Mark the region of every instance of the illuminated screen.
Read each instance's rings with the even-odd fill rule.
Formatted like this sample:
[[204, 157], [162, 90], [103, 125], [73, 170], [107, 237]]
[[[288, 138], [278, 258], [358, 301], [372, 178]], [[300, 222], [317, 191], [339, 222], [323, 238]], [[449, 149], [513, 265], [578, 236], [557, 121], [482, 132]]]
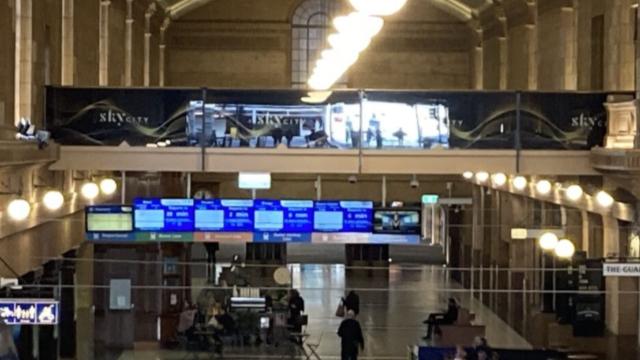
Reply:
[[196, 231], [210, 231], [233, 232], [251, 232], [253, 229], [253, 200], [232, 200], [209, 199], [205, 200], [195, 200], [195, 227]]
[[309, 200], [255, 200], [254, 225], [254, 230], [261, 232], [278, 232], [301, 233], [309, 233], [313, 231], [313, 222], [314, 210], [313, 201]]
[[378, 233], [399, 234], [421, 234], [420, 219], [420, 212], [416, 210], [376, 210], [374, 219], [374, 232]]
[[133, 231], [133, 209], [129, 206], [119, 206], [90, 206], [85, 208], [86, 224], [86, 232], [129, 232]]
[[321, 232], [371, 232], [372, 228], [373, 216], [372, 211], [373, 207], [373, 203], [369, 201], [319, 201], [315, 203], [314, 216], [314, 231]]
[[173, 231], [177, 232], [184, 231], [194, 231], [194, 199], [134, 199], [134, 226], [137, 231]]

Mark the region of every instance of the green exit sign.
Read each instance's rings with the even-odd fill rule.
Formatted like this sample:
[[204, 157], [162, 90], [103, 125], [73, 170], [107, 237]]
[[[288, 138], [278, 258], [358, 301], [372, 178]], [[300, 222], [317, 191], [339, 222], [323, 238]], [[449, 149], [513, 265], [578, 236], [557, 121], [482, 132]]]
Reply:
[[426, 194], [422, 196], [422, 203], [425, 204], [434, 204], [438, 203], [439, 197], [438, 195], [430, 194]]

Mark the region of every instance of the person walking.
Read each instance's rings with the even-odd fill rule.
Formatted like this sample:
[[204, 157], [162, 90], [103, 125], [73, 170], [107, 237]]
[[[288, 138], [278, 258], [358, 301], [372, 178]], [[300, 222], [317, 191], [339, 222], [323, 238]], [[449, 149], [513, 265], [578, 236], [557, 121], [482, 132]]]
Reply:
[[359, 323], [355, 318], [355, 312], [352, 310], [348, 310], [346, 314], [345, 320], [342, 321], [338, 330], [338, 335], [341, 339], [341, 360], [357, 360], [359, 347], [361, 351], [364, 350], [364, 339], [361, 327]]
[[359, 297], [355, 291], [351, 290], [348, 294], [346, 298], [343, 298], [343, 304], [345, 308], [345, 311], [347, 312], [352, 309], [356, 316], [359, 315], [360, 309], [360, 301]]

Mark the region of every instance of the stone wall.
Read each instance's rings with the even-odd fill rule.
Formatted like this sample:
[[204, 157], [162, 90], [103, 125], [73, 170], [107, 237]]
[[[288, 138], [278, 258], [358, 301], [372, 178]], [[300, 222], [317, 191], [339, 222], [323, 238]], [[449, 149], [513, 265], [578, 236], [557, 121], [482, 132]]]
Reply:
[[[213, 2], [189, 14], [173, 23], [169, 29], [170, 40], [168, 44], [167, 77], [169, 86], [193, 86], [271, 88], [291, 87], [291, 17], [298, 1], [283, 1], [268, 6], [259, 0], [225, 0]], [[409, 2], [403, 11], [390, 18], [380, 34], [352, 68], [347, 77], [348, 87], [403, 88], [470, 88], [469, 73], [468, 33], [466, 25], [424, 2]]]

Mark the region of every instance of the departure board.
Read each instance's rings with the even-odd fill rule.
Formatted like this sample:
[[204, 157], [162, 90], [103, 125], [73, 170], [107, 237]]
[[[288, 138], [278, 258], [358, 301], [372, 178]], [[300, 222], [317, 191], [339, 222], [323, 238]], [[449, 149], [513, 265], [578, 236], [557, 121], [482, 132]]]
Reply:
[[254, 218], [254, 230], [258, 232], [275, 232], [298, 233], [310, 233], [313, 229], [313, 201], [309, 200], [256, 200], [254, 204], [255, 205]]
[[373, 227], [373, 203], [369, 201], [315, 201], [314, 218], [314, 231], [321, 232], [371, 232]]
[[141, 231], [175, 232], [194, 231], [194, 199], [134, 199], [134, 226], [136, 230]]
[[133, 231], [133, 211], [132, 207], [128, 206], [117, 205], [113, 206], [109, 205], [106, 206], [103, 205], [99, 206], [89, 206], [85, 208], [86, 232], [129, 232]]
[[253, 200], [208, 199], [203, 200], [195, 200], [195, 231], [225, 232], [249, 232], [253, 231]]

